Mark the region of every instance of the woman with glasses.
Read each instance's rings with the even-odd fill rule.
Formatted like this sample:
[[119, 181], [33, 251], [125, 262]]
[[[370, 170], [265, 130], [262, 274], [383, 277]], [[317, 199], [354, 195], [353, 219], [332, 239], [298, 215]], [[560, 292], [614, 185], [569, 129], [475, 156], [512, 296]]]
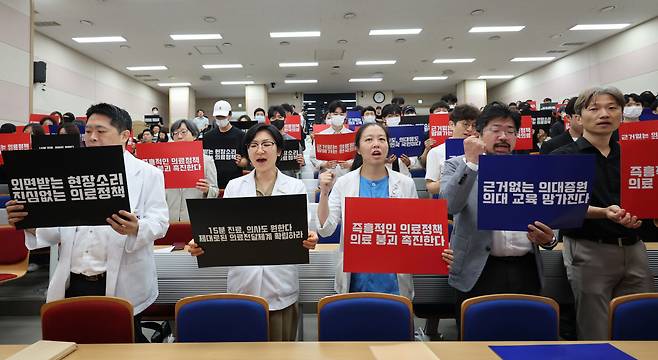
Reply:
[[[232, 267], [228, 274], [228, 292], [255, 295], [265, 298], [270, 306], [269, 323], [271, 341], [295, 341], [298, 319], [299, 279], [297, 265], [275, 265], [273, 266], [248, 266]], [[261, 123], [250, 128], [245, 135], [246, 152], [254, 170], [248, 174], [230, 181], [225, 190], [223, 198], [272, 196], [283, 195], [306, 194], [306, 188], [302, 181], [282, 174], [276, 167], [276, 163], [283, 150], [283, 137], [276, 127]], [[314, 249], [318, 239], [316, 232], [309, 231], [308, 237], [299, 245], [309, 249]], [[203, 250], [192, 241], [189, 250], [193, 256], [203, 255]]]
[[[357, 155], [354, 160], [354, 170], [337, 179], [331, 170], [320, 174], [320, 200], [318, 208], [318, 232], [324, 236], [330, 236], [334, 232], [344, 215], [344, 201], [346, 197], [393, 198], [418, 198], [416, 188], [412, 179], [388, 168], [386, 164], [389, 146], [388, 141], [388, 133], [385, 127], [378, 123], [370, 123], [362, 126], [356, 133], [355, 143], [357, 150]], [[335, 281], [335, 289], [338, 293], [359, 292], [377, 292], [401, 295], [413, 299], [413, 286], [411, 274], [347, 273], [343, 271], [343, 249], [344, 239], [341, 233], [341, 240], [338, 256]]]
[[[451, 138], [464, 139], [476, 133], [476, 119], [480, 116], [480, 111], [474, 106], [466, 104], [462, 104], [455, 107], [449, 116], [449, 120], [448, 124], [452, 134]], [[439, 194], [441, 188], [439, 184], [444, 164], [446, 160], [446, 145], [444, 143], [431, 149], [427, 156], [425, 180], [428, 192], [433, 195]]]
[[[169, 218], [170, 222], [189, 222], [189, 216], [186, 199], [209, 198], [214, 198], [218, 197], [219, 191], [217, 184], [217, 172], [215, 164], [212, 158], [208, 155], [204, 155], [204, 178], [198, 180], [196, 184], [195, 188], [175, 189], [166, 189], [166, 196], [169, 212]], [[186, 141], [190, 142], [195, 140], [199, 133], [197, 128], [192, 121], [183, 119], [175, 122], [171, 127], [171, 133], [174, 142]]]

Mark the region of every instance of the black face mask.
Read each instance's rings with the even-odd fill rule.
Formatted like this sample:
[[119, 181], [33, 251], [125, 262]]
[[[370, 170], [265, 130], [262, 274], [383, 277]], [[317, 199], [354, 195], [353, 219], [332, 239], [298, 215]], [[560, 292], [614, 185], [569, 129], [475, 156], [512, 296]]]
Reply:
[[284, 120], [271, 120], [271, 124], [277, 128], [279, 130], [283, 129], [284, 125]]

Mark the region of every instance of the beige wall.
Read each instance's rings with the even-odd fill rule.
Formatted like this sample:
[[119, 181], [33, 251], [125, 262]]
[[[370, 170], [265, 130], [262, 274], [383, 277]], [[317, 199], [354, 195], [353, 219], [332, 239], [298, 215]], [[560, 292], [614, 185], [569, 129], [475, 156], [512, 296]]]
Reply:
[[496, 100], [507, 102], [530, 99], [539, 101], [545, 97], [549, 97], [556, 101], [576, 95], [585, 88], [597, 85], [610, 85], [619, 87], [621, 91], [626, 93], [633, 92], [639, 93], [645, 90], [651, 90], [655, 93], [658, 88], [658, 38], [658, 17], [646, 22], [566, 57], [493, 88], [489, 89], [489, 101]]
[[0, 0], [0, 103], [2, 107], [0, 114], [0, 123], [11, 122], [17, 124], [23, 124], [28, 121], [30, 110], [30, 97], [32, 77], [31, 32], [31, 1], [27, 0], [18, 1], [14, 0]]
[[62, 112], [72, 112], [77, 116], [84, 115], [90, 105], [101, 102], [108, 102], [123, 108], [129, 112], [134, 121], [143, 120], [143, 114], [150, 114], [152, 106], [157, 106], [163, 117], [168, 120], [168, 97], [166, 93], [158, 91], [138, 81], [92, 59], [66, 46], [39, 33], [35, 32], [34, 39], [34, 50], [35, 60], [44, 60], [47, 64], [47, 81], [45, 86], [35, 84], [33, 92], [33, 113], [49, 113], [55, 110]]

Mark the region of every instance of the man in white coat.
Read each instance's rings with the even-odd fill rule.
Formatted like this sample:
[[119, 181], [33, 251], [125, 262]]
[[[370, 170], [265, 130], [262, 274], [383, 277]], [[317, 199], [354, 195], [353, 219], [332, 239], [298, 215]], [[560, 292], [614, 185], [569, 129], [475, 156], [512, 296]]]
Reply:
[[[168, 227], [168, 210], [165, 198], [164, 179], [162, 172], [156, 168], [124, 151], [124, 159], [131, 212], [122, 210], [107, 219], [108, 226], [82, 226], [30, 229], [26, 231], [26, 246], [30, 249], [59, 244], [60, 248], [59, 261], [51, 279], [47, 294], [47, 302], [78, 296], [114, 296], [124, 298], [132, 303], [135, 314], [139, 314], [156, 300], [158, 295], [157, 278], [153, 253], [153, 242], [166, 234]], [[102, 103], [88, 108], [85, 137], [86, 147], [118, 145], [124, 146], [130, 135], [132, 121], [127, 112], [113, 105]], [[28, 216], [23, 207], [12, 200], [7, 205], [9, 223], [13, 225]], [[136, 315], [135, 324], [137, 341], [146, 342], [139, 323], [140, 316]]]

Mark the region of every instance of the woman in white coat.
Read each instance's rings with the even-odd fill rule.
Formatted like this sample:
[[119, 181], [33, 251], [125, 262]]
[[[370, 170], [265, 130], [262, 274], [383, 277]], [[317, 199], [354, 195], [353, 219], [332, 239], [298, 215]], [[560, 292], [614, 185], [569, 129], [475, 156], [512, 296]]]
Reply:
[[[299, 281], [297, 265], [276, 265], [274, 266], [249, 266], [233, 267], [229, 270], [227, 289], [229, 293], [237, 293], [261, 296], [269, 302], [270, 341], [295, 341], [299, 313], [298, 315]], [[250, 162], [255, 169], [248, 174], [232, 180], [228, 183], [224, 193], [224, 198], [288, 195], [297, 194], [306, 194], [306, 189], [303, 181], [282, 174], [276, 167], [276, 162], [283, 150], [283, 138], [277, 128], [271, 125], [263, 124], [256, 124], [245, 135], [245, 144]], [[316, 232], [309, 231], [308, 238], [299, 245], [309, 249], [314, 249], [318, 239]], [[203, 255], [203, 250], [194, 242], [190, 242], [190, 251], [193, 256]]]
[[[217, 170], [213, 159], [207, 155], [203, 155], [204, 165], [204, 178], [198, 179], [195, 188], [171, 189], [166, 189], [166, 196], [169, 213], [170, 222], [189, 222], [189, 216], [186, 199], [211, 198], [217, 198], [219, 193], [217, 182]], [[194, 123], [188, 120], [183, 119], [177, 121], [171, 125], [171, 134], [174, 142], [186, 141], [190, 142], [195, 140], [199, 134], [198, 129]]]

